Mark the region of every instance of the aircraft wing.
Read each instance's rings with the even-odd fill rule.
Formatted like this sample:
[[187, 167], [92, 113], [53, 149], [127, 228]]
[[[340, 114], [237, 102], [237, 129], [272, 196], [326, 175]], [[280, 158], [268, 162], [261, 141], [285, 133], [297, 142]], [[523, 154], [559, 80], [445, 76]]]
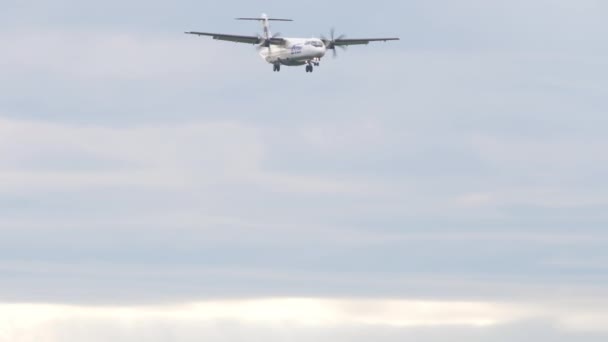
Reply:
[[195, 32], [184, 32], [187, 34], [191, 34], [201, 36], [207, 36], [211, 37], [216, 40], [230, 41], [232, 42], [241, 43], [254, 44], [258, 44], [262, 43], [262, 39], [257, 36], [243, 36], [237, 35], [219, 34], [215, 33]]
[[331, 43], [336, 46], [340, 46], [359, 45], [366, 45], [370, 43], [371, 42], [382, 42], [400, 40], [400, 38], [366, 38], [362, 39], [337, 39]]
[[[211, 37], [216, 40], [231, 41], [231, 42], [253, 44], [261, 44], [265, 41], [263, 37], [257, 36], [249, 36], [233, 35], [212, 33], [198, 32], [184, 32], [187, 34], [202, 36], [207, 36]], [[283, 45], [286, 41], [282, 38], [276, 37], [272, 37], [265, 42], [274, 45]]]

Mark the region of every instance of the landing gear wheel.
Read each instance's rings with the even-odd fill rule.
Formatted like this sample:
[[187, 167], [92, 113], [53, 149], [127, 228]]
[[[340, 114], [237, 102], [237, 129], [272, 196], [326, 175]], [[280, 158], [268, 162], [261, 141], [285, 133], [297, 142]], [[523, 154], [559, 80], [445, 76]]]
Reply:
[[280, 64], [274, 64], [273, 67], [273, 71], [276, 72], [280, 72]]
[[313, 66], [311, 65], [306, 65], [306, 72], [308, 73], [312, 73], [314, 70]]

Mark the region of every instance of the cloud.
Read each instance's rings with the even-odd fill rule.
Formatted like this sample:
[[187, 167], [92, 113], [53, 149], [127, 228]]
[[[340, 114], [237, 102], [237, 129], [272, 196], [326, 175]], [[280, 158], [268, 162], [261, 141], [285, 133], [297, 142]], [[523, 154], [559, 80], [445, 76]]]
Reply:
[[25, 304], [3, 305], [8, 320], [17, 313], [16, 330], [0, 329], [0, 340], [207, 340], [424, 341], [466, 340], [475, 341], [551, 340], [556, 341], [605, 340], [606, 313], [599, 301], [606, 296], [605, 261], [607, 197], [603, 180], [607, 171], [605, 127], [606, 51], [601, 42], [606, 32], [603, 1], [517, 1], [497, 4], [479, 0], [408, 2], [381, 1], [347, 11], [319, 11], [305, 4], [270, 3], [269, 14], [297, 14], [295, 23], [279, 28], [286, 35], [324, 32], [333, 24], [351, 37], [398, 35], [402, 42], [355, 47], [335, 61], [327, 58], [313, 76], [289, 67], [279, 74], [270, 72], [251, 47], [186, 36], [181, 31], [193, 29], [252, 34], [260, 27], [230, 20], [233, 16], [259, 14], [253, 3], [119, 3], [112, 0], [94, 5], [71, 1], [7, 5], [2, 32], [0, 123], [0, 300]]
[[317, 193], [348, 193], [365, 190], [365, 186], [339, 180], [279, 173], [265, 168], [264, 163], [268, 148], [258, 128], [234, 122], [193, 123], [167, 126], [147, 125], [130, 128], [114, 128], [90, 126], [64, 125], [34, 122], [3, 120], [0, 124], [3, 159], [0, 170], [2, 177], [0, 190], [16, 192], [91, 187], [128, 186], [199, 188], [229, 183], [238, 183], [272, 187], [275, 191]]
[[30, 28], [24, 31], [3, 31], [0, 36], [6, 45], [6, 52], [0, 58], [0, 65], [5, 66], [2, 71], [8, 77], [26, 76], [49, 77], [70, 81], [139, 81], [179, 80], [186, 81], [204, 77], [218, 78], [223, 67], [234, 62], [230, 54], [226, 53], [225, 46], [220, 45], [211, 50], [206, 48], [201, 42], [177, 32], [173, 35], [154, 33], [149, 35], [130, 32], [119, 32], [88, 30], [77, 31], [56, 29], [34, 29]]
[[[186, 184], [198, 172], [204, 172], [206, 176], [198, 177], [199, 182], [212, 182], [219, 178], [230, 177], [230, 172], [245, 177], [254, 172], [264, 152], [252, 129], [231, 123], [216, 123], [169, 127], [146, 127], [121, 129], [98, 127], [65, 125], [31, 122], [5, 121], [1, 123], [4, 160], [2, 188], [41, 187], [61, 188], [85, 186], [140, 185], [156, 186], [171, 185], [177, 186]], [[93, 164], [88, 172], [72, 166], [98, 160], [115, 166], [105, 170]], [[197, 172], [185, 169], [186, 163], [195, 167]]]
[[76, 341], [86, 331], [89, 340], [109, 338], [119, 341], [146, 337], [151, 341], [187, 340], [215, 338], [224, 341], [240, 341], [247, 336], [254, 335], [272, 341], [284, 339], [288, 332], [299, 342], [317, 334], [317, 340], [325, 340], [332, 337], [347, 341], [359, 341], [362, 336], [369, 335], [376, 336], [377, 341], [392, 341], [398, 336], [404, 337], [425, 336], [423, 340], [434, 341], [456, 336], [477, 336], [473, 340], [516, 334], [522, 329], [527, 332], [576, 337], [577, 333], [594, 333], [604, 336], [606, 319], [602, 312], [590, 313], [567, 309], [553, 310], [549, 307], [536, 307], [530, 304], [523, 305], [486, 302], [459, 302], [296, 298], [269, 298], [263, 299], [213, 301], [167, 306], [125, 307], [83, 307], [43, 304], [0, 304], [0, 338], [4, 341], [27, 341], [43, 338], [47, 341]]

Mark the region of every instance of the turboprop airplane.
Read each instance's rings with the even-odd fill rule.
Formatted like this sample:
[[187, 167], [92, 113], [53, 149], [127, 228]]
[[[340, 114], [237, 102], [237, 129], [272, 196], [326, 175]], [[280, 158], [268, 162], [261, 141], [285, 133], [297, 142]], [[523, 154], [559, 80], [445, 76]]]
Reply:
[[378, 38], [346, 39], [346, 35], [335, 36], [335, 30], [331, 30], [330, 40], [324, 37], [319, 38], [281, 38], [279, 33], [272, 35], [270, 31], [270, 21], [290, 22], [294, 20], [288, 19], [269, 18], [265, 13], [259, 18], [237, 18], [236, 20], [258, 21], [262, 23], [264, 32], [262, 36], [248, 36], [212, 33], [200, 32], [184, 32], [190, 34], [201, 36], [209, 36], [214, 39], [219, 40], [257, 45], [260, 56], [267, 62], [273, 65], [273, 72], [279, 72], [282, 65], [289, 66], [306, 66], [306, 72], [311, 74], [314, 70], [314, 66], [319, 66], [321, 60], [325, 55], [328, 50], [332, 50], [335, 58], [337, 56], [336, 47], [344, 49], [350, 45], [366, 45], [372, 42], [384, 42], [388, 41], [399, 40], [399, 38]]

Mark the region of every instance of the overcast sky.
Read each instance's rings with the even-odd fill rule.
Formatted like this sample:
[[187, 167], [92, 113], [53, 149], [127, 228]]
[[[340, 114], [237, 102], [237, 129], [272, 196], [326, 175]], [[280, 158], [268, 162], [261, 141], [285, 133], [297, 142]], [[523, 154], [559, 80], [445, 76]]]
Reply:
[[[272, 341], [511, 341], [605, 341], [608, 337], [608, 118], [608, 2], [600, 0], [452, 1], [444, 0], [304, 3], [233, 1], [7, 1], [3, 2], [0, 22], [0, 341]], [[190, 30], [251, 35], [261, 30], [255, 23], [233, 21], [234, 17], [262, 14], [296, 19], [271, 27], [285, 36], [317, 37], [334, 28], [350, 37], [400, 36], [402, 41], [350, 48], [334, 60], [329, 55], [311, 75], [298, 66], [274, 73], [251, 46], [183, 35]]]

